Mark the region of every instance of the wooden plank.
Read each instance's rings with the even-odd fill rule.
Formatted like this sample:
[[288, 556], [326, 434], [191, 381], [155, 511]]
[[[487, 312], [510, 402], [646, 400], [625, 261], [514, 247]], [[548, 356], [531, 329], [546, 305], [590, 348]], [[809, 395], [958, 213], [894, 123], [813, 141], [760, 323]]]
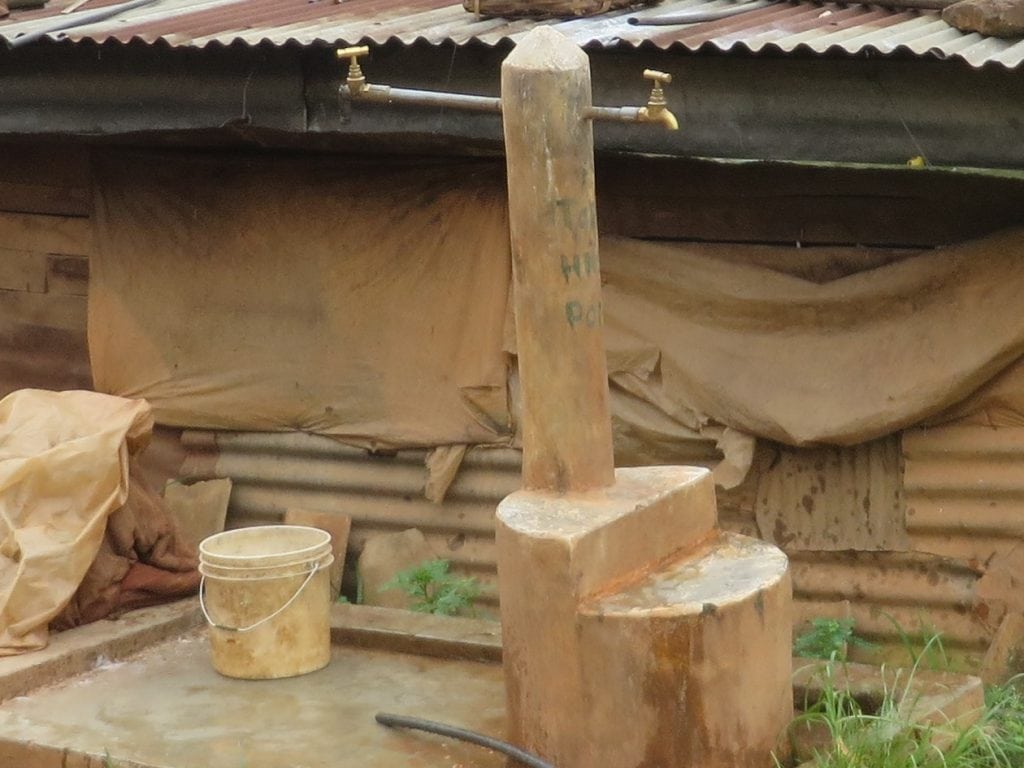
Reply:
[[93, 234], [91, 221], [87, 218], [41, 215], [0, 211], [0, 244], [5, 248], [55, 254], [87, 255], [93, 252]]
[[80, 296], [86, 296], [88, 291], [89, 265], [89, 257], [79, 256], [67, 256], [49, 255], [46, 260], [46, 289], [49, 293]]
[[502, 660], [501, 630], [499, 622], [484, 619], [437, 616], [403, 610], [360, 605], [338, 604], [331, 607], [331, 634], [333, 643], [398, 652], [486, 662], [496, 662]]
[[89, 149], [83, 146], [34, 142], [30, 144], [18, 143], [0, 143], [0, 155], [3, 159], [0, 169], [0, 198], [3, 202], [3, 209], [10, 212], [89, 217], [92, 212]]
[[598, 161], [596, 174], [599, 221], [603, 233], [634, 237], [744, 242], [869, 245], [912, 247], [937, 245], [965, 240], [1020, 223], [1020, 211], [1024, 209], [1024, 182], [932, 171], [804, 167], [769, 163], [725, 165], [681, 159], [604, 157]]
[[89, 217], [92, 212], [92, 201], [90, 189], [82, 188], [71, 188], [41, 184], [0, 181], [0, 199], [5, 209], [12, 212], [81, 217]]
[[42, 293], [46, 292], [47, 276], [47, 257], [37, 252], [0, 248], [0, 290], [6, 290]]
[[[34, 388], [59, 390], [66, 389], [92, 389], [92, 377], [89, 367], [89, 354], [86, 344], [84, 323], [77, 331], [16, 323], [7, 318], [0, 318], [0, 397], [18, 389]], [[46, 294], [30, 294], [45, 298]]]
[[38, 326], [65, 330], [85, 334], [87, 302], [86, 297], [40, 293], [28, 293], [21, 291], [0, 290], [0, 337], [9, 333], [18, 326]]
[[87, 188], [90, 183], [89, 147], [64, 143], [42, 142], [37, 140], [30, 143], [18, 142], [0, 142], [0, 157], [4, 158], [0, 169], [0, 180], [21, 183], [44, 184], [56, 187]]
[[283, 524], [314, 527], [328, 532], [331, 536], [331, 543], [334, 560], [330, 569], [332, 598], [336, 598], [340, 595], [352, 520], [350, 516], [339, 513], [305, 510], [292, 508], [285, 511]]

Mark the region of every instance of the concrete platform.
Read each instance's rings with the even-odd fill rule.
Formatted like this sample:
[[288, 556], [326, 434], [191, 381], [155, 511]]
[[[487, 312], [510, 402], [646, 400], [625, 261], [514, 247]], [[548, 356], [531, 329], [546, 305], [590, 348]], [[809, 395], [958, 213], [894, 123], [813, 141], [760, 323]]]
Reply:
[[246, 681], [223, 678], [211, 668], [205, 629], [177, 630], [177, 636], [159, 642], [119, 662], [100, 659], [97, 667], [15, 697], [0, 705], [0, 766], [27, 768], [106, 768], [105, 755], [109, 753], [113, 768], [453, 768], [503, 768], [505, 759], [485, 749], [421, 733], [388, 730], [372, 720], [379, 710], [448, 722], [502, 738], [505, 731], [504, 690], [500, 664], [439, 658], [335, 645], [330, 666], [316, 673], [284, 680]]
[[[0, 660], [0, 768], [505, 768], [504, 759], [486, 750], [424, 734], [389, 730], [374, 724], [373, 715], [382, 710], [443, 721], [500, 737], [505, 733], [505, 695], [502, 675], [500, 627], [492, 621], [447, 618], [364, 606], [336, 605], [332, 610], [333, 660], [328, 668], [304, 677], [274, 681], [232, 681], [213, 672], [196, 601], [184, 602], [133, 612], [116, 621], [103, 621], [55, 636], [47, 650]], [[982, 687], [976, 677], [919, 671], [914, 675], [913, 721], [940, 724], [952, 718], [964, 726], [978, 716]], [[893, 683], [893, 673], [847, 663], [836, 683], [849, 686], [866, 707]], [[795, 660], [794, 694], [798, 705], [819, 695], [821, 662]], [[799, 755], [808, 744], [826, 746], [827, 734], [792, 734]]]

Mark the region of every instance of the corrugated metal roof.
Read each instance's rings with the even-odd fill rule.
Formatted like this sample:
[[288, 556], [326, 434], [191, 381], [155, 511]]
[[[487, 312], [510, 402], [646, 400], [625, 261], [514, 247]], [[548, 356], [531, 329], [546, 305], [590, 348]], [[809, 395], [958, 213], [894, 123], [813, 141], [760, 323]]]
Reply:
[[[723, 19], [688, 25], [654, 26], [632, 24], [633, 20], [728, 8], [734, 0], [676, 0], [640, 10], [626, 10], [580, 19], [538, 21], [479, 18], [447, 0], [163, 0], [112, 18], [68, 31], [65, 36], [75, 40], [164, 42], [173, 46], [202, 47], [211, 44], [353, 44], [367, 41], [380, 44], [391, 41], [464, 44], [475, 41], [492, 46], [517, 40], [538, 24], [553, 25], [583, 47], [651, 44], [663, 49], [681, 47], [690, 50], [831, 54], [909, 54], [927, 58], [963, 60], [975, 68], [991, 62], [1015, 69], [1024, 59], [1024, 39], [1002, 39], [962, 33], [946, 24], [935, 11], [893, 11], [872, 6], [829, 3], [781, 2]], [[112, 4], [110, 0], [93, 0], [74, 13], [62, 15], [58, 12], [67, 3], [51, 0], [51, 7], [42, 11], [14, 12], [6, 23], [0, 24], [0, 39], [8, 40], [52, 26], [60, 20], [71, 24]]]

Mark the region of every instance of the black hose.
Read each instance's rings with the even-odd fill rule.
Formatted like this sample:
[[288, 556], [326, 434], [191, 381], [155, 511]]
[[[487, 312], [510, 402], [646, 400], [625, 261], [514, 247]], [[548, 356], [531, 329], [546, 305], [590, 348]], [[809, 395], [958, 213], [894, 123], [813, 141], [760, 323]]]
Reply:
[[106, 20], [126, 11], [147, 6], [159, 0], [130, 0], [132, 1], [111, 7], [101, 9], [94, 12], [81, 14], [75, 17], [67, 17], [53, 24], [8, 41], [8, 47], [12, 49], [27, 45], [55, 32], [60, 32]]
[[375, 717], [376, 722], [389, 727], [408, 728], [457, 739], [494, 750], [514, 759], [531, 768], [555, 768], [552, 764], [541, 759], [510, 744], [479, 733], [437, 722], [424, 719], [380, 712]]

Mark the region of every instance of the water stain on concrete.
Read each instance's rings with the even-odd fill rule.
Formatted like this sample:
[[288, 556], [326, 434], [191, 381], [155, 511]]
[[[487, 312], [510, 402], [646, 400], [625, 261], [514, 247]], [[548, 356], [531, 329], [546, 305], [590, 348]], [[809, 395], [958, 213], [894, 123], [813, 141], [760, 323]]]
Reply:
[[224, 678], [211, 668], [205, 635], [200, 631], [158, 644], [127, 661], [102, 666], [91, 672], [4, 703], [0, 710], [0, 738], [100, 756], [108, 750], [116, 766], [119, 759], [158, 768], [501, 768], [505, 762], [495, 753], [448, 739], [413, 732], [393, 731], [376, 724], [372, 718], [380, 710], [444, 721], [502, 738], [505, 730], [504, 692], [501, 665], [439, 659], [335, 646], [329, 667], [311, 674], [283, 680], [251, 681]]

